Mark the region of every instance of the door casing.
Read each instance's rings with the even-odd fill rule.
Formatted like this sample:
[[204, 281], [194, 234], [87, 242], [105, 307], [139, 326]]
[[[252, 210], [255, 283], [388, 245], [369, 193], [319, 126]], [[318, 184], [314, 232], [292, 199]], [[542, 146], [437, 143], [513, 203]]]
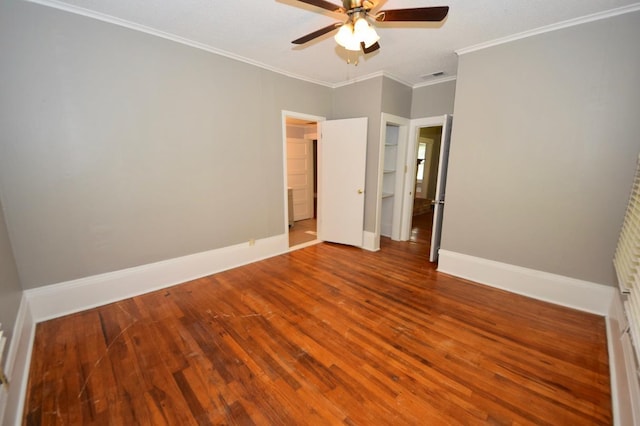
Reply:
[[[313, 115], [292, 111], [282, 110], [281, 116], [282, 126], [282, 140], [283, 182], [283, 206], [284, 216], [283, 229], [285, 233], [287, 232], [289, 223], [288, 206], [288, 195], [287, 172], [287, 118], [294, 118], [296, 119], [319, 123], [325, 121], [326, 117]], [[318, 235], [320, 235], [321, 222], [320, 213], [318, 210], [317, 231]], [[320, 180], [322, 171], [318, 167], [317, 174], [317, 179]], [[319, 139], [317, 144], [320, 144]], [[320, 194], [317, 195], [320, 199]]]
[[376, 213], [376, 225], [373, 239], [374, 245], [373, 250], [379, 250], [380, 246], [382, 211], [382, 194], [383, 186], [384, 166], [385, 144], [387, 125], [393, 125], [399, 127], [397, 151], [395, 193], [394, 198], [391, 238], [399, 241], [401, 236], [400, 232], [402, 223], [403, 195], [405, 184], [405, 176], [408, 169], [406, 162], [406, 153], [410, 124], [410, 120], [406, 118], [386, 113], [382, 113], [380, 127], [380, 145], [378, 169], [378, 183]]
[[401, 240], [405, 241], [410, 239], [412, 216], [412, 210], [416, 178], [417, 142], [419, 138], [420, 129], [426, 127], [436, 127], [440, 126], [444, 129], [448, 121], [453, 116], [449, 115], [443, 115], [441, 116], [429, 117], [414, 119], [410, 121], [410, 135], [407, 147], [407, 164], [409, 168], [408, 173], [405, 174], [405, 182], [404, 186], [405, 190], [404, 196], [401, 231]]

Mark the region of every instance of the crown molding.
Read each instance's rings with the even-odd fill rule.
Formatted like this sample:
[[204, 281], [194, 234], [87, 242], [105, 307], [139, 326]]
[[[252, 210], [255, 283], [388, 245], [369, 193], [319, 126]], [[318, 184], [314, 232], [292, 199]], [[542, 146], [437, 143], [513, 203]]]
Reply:
[[640, 3], [635, 3], [630, 5], [618, 8], [592, 14], [581, 17], [568, 20], [530, 30], [505, 37], [474, 45], [456, 50], [455, 52], [458, 56], [492, 47], [537, 35], [554, 31], [579, 25], [625, 14], [640, 11]]
[[332, 84], [331, 88], [335, 88], [334, 89], [365, 81], [380, 77], [384, 77], [385, 75], [383, 71], [379, 71], [374, 73], [373, 73], [362, 76], [356, 77], [340, 82]]
[[72, 5], [56, 0], [25, 0], [25, 1], [97, 20], [165, 39], [171, 41], [251, 65], [288, 77], [334, 89], [379, 77], [385, 77], [411, 88], [421, 87], [425, 85], [435, 84], [456, 79], [452, 77], [415, 85], [386, 71], [380, 71], [336, 83], [313, 79], [268, 65], [221, 49], [215, 48], [206, 44], [185, 38], [150, 27], [77, 6]]
[[454, 76], [449, 76], [442, 78], [431, 80], [426, 82], [418, 83], [412, 86], [413, 89], [434, 85], [457, 80], [457, 75], [452, 75]]
[[395, 81], [406, 86], [410, 88], [413, 88], [413, 84], [407, 81], [402, 79], [399, 77], [388, 72], [383, 71], [383, 76]]
[[94, 19], [151, 35], [212, 53], [235, 60], [286, 76], [311, 83], [331, 88], [333, 88], [333, 84], [323, 81], [313, 79], [283, 70], [242, 56], [195, 41], [139, 24], [76, 6], [71, 5], [54, 0], [24, 0], [26, 1]]
[[412, 84], [388, 72], [384, 71], [380, 71], [362, 76], [357, 77], [343, 81], [344, 82], [335, 83], [330, 87], [334, 88], [338, 88], [361, 82], [380, 77], [385, 77], [395, 81], [408, 87], [413, 88]]

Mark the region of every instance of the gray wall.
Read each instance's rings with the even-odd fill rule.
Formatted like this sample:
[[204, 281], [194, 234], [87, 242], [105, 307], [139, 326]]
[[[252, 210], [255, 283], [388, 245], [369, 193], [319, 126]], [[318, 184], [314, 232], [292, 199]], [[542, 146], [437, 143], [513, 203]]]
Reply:
[[407, 118], [411, 118], [411, 110], [412, 96], [413, 92], [412, 88], [396, 81], [385, 77], [383, 80], [381, 106], [381, 112], [392, 114], [400, 117]]
[[413, 90], [410, 119], [419, 118], [433, 117], [446, 114], [452, 114], [454, 110], [454, 101], [456, 90], [456, 80], [419, 87]]
[[0, 3], [0, 94], [0, 181], [4, 187], [3, 199], [17, 266], [24, 288], [31, 288], [231, 245], [284, 233], [281, 109], [329, 117], [332, 105], [331, 89], [282, 76], [259, 68], [145, 34], [27, 2], [10, 0]]
[[459, 63], [442, 244], [443, 249], [608, 285], [615, 283], [612, 259], [630, 190], [640, 143], [640, 48], [640, 12], [548, 33], [463, 55]]
[[4, 350], [4, 356], [1, 358], [6, 361], [6, 355], [12, 335], [22, 294], [22, 289], [18, 275], [17, 269], [11, 247], [4, 216], [4, 210], [0, 201], [0, 322], [8, 340]]
[[364, 231], [375, 232], [376, 217], [378, 178], [377, 166], [379, 161], [381, 108], [383, 77], [378, 77], [334, 89], [333, 98], [333, 119], [368, 117], [367, 160], [365, 186], [365, 198]]
[[377, 77], [334, 89], [333, 100], [333, 119], [368, 117], [367, 162], [365, 190], [365, 204], [364, 231], [375, 232], [376, 224], [378, 220], [376, 216], [378, 185], [378, 169], [380, 149], [380, 133], [381, 113], [385, 112], [402, 117], [409, 118], [410, 114], [412, 92], [411, 88], [386, 77]]

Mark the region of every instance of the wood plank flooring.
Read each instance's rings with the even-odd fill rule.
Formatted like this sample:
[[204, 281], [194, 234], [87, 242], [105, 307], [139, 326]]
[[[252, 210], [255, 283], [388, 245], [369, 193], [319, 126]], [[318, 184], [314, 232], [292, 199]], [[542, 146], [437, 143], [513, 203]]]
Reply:
[[313, 241], [317, 239], [317, 218], [312, 218], [310, 219], [301, 220], [295, 222], [294, 226], [289, 229], [289, 247], [293, 247], [295, 246]]
[[383, 238], [381, 251], [373, 253], [350, 247], [323, 243], [205, 278], [37, 325], [24, 420], [26, 425], [308, 425], [335, 424], [358, 425], [583, 425], [612, 424], [609, 377], [604, 318], [548, 304], [437, 273], [428, 261], [424, 243], [397, 243]]

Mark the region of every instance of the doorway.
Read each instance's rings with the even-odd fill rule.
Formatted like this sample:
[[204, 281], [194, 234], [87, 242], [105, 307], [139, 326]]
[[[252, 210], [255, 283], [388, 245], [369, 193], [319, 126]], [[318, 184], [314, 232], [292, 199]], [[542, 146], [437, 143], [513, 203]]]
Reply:
[[407, 147], [410, 120], [405, 118], [382, 112], [381, 117], [379, 161], [378, 170], [378, 192], [376, 213], [377, 221], [376, 230], [374, 236], [374, 250], [380, 249], [380, 236], [388, 237], [394, 240], [402, 240], [401, 231], [403, 200], [403, 194], [405, 182]]
[[403, 205], [403, 217], [401, 233], [401, 239], [416, 242], [428, 242], [429, 252], [429, 259], [432, 263], [437, 261], [440, 244], [443, 215], [452, 118], [449, 114], [443, 116], [411, 120], [411, 137], [408, 144], [407, 157], [408, 171], [405, 182], [405, 197]]
[[318, 176], [317, 172], [318, 124], [323, 118], [294, 113], [283, 112], [284, 156], [284, 169], [286, 193], [286, 211], [289, 248], [299, 248], [319, 242], [317, 235], [317, 219], [318, 193], [317, 188]]
[[418, 139], [416, 142], [416, 159], [414, 194], [412, 206], [411, 223], [411, 231], [409, 237], [409, 241], [430, 244], [432, 229], [433, 215], [438, 167], [438, 161], [440, 150], [442, 134], [442, 126], [433, 126], [431, 127], [422, 127], [418, 129]]

